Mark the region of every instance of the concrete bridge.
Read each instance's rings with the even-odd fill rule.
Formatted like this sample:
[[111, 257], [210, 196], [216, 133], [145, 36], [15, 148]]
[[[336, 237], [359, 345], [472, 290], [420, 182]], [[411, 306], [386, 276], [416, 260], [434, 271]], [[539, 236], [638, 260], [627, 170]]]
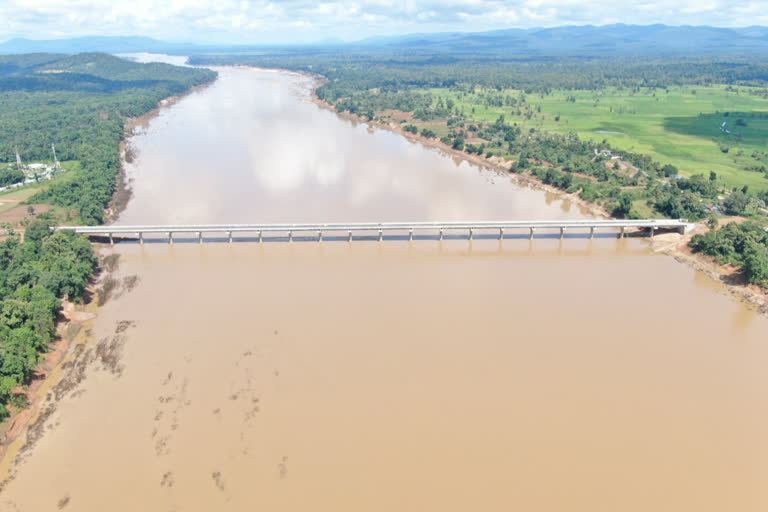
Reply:
[[532, 240], [536, 232], [553, 233], [561, 238], [565, 237], [566, 231], [575, 232], [593, 238], [598, 230], [624, 237], [628, 231], [648, 233], [652, 237], [657, 230], [673, 230], [685, 234], [694, 226], [685, 219], [648, 219], [644, 220], [572, 220], [516, 221], [438, 222], [327, 223], [281, 224], [212, 224], [190, 225], [143, 225], [59, 226], [52, 229], [73, 231], [94, 238], [108, 239], [110, 243], [123, 240], [137, 240], [143, 244], [147, 235], [154, 240], [165, 239], [172, 244], [175, 235], [193, 235], [201, 244], [207, 235], [221, 234], [231, 243], [236, 236], [254, 239], [260, 242], [266, 239], [274, 241], [293, 241], [296, 235], [300, 235], [300, 239], [322, 241], [324, 234], [336, 240], [371, 239], [372, 234], [380, 240], [391, 239], [437, 238], [441, 240], [450, 233], [452, 237], [460, 236], [472, 240], [476, 234], [485, 238], [491, 236], [503, 239], [505, 234], [515, 234], [519, 238], [522, 232]]

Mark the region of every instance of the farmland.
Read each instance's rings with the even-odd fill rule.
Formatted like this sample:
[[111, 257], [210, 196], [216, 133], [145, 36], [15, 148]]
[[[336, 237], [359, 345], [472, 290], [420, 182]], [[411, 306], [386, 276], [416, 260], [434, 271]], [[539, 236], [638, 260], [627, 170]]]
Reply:
[[[564, 134], [576, 132], [583, 140], [607, 141], [612, 147], [649, 155], [657, 161], [675, 165], [684, 176], [715, 171], [729, 186], [738, 187], [746, 185], [755, 190], [768, 190], [768, 175], [759, 170], [768, 160], [765, 142], [768, 138], [768, 103], [764, 89], [716, 85], [633, 89], [610, 88], [602, 90], [553, 90], [548, 93], [526, 94], [519, 90], [509, 89], [502, 90], [477, 88], [466, 90], [439, 88], [420, 89], [445, 102], [450, 98], [455, 107], [470, 120], [493, 122], [503, 115], [507, 123], [516, 123], [526, 130], [534, 129]], [[440, 135], [440, 127], [435, 125], [436, 131]]]

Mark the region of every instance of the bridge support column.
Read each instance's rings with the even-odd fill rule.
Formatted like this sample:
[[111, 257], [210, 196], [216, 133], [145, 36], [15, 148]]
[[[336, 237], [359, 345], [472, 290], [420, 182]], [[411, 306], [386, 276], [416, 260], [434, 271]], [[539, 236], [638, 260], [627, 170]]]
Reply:
[[322, 231], [318, 231], [318, 242], [322, 242]]
[[562, 239], [564, 238], [564, 234], [566, 229], [565, 227], [560, 227], [560, 239]]
[[409, 241], [413, 241], [413, 228], [410, 228], [409, 231]]
[[348, 230], [348, 242], [351, 242], [352, 240], [352, 231], [350, 230]]
[[655, 227], [652, 226], [650, 229], [650, 237], [653, 238], [655, 233]]
[[469, 230], [469, 240], [473, 240], [473, 230], [471, 227]]
[[440, 228], [439, 233], [439, 240], [442, 241], [443, 239], [443, 228]]
[[504, 228], [500, 228], [499, 231], [499, 239], [502, 240], [504, 239]]
[[625, 236], [626, 228], [627, 227], [623, 226], [621, 228], [620, 238], [624, 238]]
[[595, 228], [593, 225], [591, 228], [590, 226], [590, 239], [592, 239], [594, 238]]
[[383, 239], [383, 233], [382, 229], [379, 229], [378, 231], [379, 241], [380, 243]]
[[138, 233], [140, 243], [143, 247], [144, 243], [143, 233]]
[[173, 244], [173, 234], [172, 232], [168, 232], [169, 244]]
[[109, 237], [110, 245], [114, 245], [114, 241], [113, 238], [112, 233], [109, 233], [108, 235]]
[[291, 242], [292, 242], [292, 231], [288, 231], [288, 241]]
[[534, 239], [534, 235], [536, 228], [532, 227], [531, 226], [530, 231], [529, 240], [533, 240]]
[[258, 242], [261, 243], [262, 241], [262, 232], [260, 229], [258, 232]]
[[228, 237], [228, 242], [231, 244], [233, 240], [232, 233], [232, 231], [228, 231], [227, 233]]
[[203, 240], [202, 236], [202, 232], [197, 232], [197, 233], [199, 244], [202, 244]]

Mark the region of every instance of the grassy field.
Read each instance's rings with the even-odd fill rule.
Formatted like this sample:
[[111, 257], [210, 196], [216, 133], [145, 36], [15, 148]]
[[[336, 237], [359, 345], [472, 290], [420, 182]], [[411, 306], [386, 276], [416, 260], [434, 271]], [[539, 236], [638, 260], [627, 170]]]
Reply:
[[[750, 93], [747, 87], [728, 91], [725, 86], [691, 86], [661, 89], [581, 91], [555, 90], [547, 95], [533, 94], [523, 95], [517, 90], [493, 91], [476, 89], [475, 93], [452, 91], [445, 89], [428, 89], [434, 96], [452, 100], [469, 118], [492, 122], [503, 114], [507, 122], [517, 123], [527, 129], [532, 128], [561, 133], [577, 132], [582, 139], [605, 140], [614, 147], [650, 155], [663, 164], [672, 163], [685, 175], [715, 171], [730, 187], [748, 185], [755, 190], [768, 189], [768, 179], [763, 172], [746, 170], [750, 167], [768, 166], [768, 99]], [[515, 100], [515, 105], [493, 106], [487, 99], [493, 95]]]

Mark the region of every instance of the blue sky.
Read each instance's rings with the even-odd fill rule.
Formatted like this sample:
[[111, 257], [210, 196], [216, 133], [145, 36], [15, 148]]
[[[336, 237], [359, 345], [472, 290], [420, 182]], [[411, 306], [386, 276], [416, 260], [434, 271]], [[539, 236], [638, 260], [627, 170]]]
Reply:
[[43, 39], [87, 35], [141, 35], [176, 41], [235, 43], [306, 42], [328, 39], [354, 40], [377, 35], [446, 31], [479, 31], [514, 27], [521, 28], [592, 24], [601, 25], [612, 23], [735, 26], [768, 25], [768, 0], [623, 0], [508, 0], [349, 0], [327, 1], [290, 0], [282, 1], [245, 0], [0, 0], [0, 40], [16, 37]]

